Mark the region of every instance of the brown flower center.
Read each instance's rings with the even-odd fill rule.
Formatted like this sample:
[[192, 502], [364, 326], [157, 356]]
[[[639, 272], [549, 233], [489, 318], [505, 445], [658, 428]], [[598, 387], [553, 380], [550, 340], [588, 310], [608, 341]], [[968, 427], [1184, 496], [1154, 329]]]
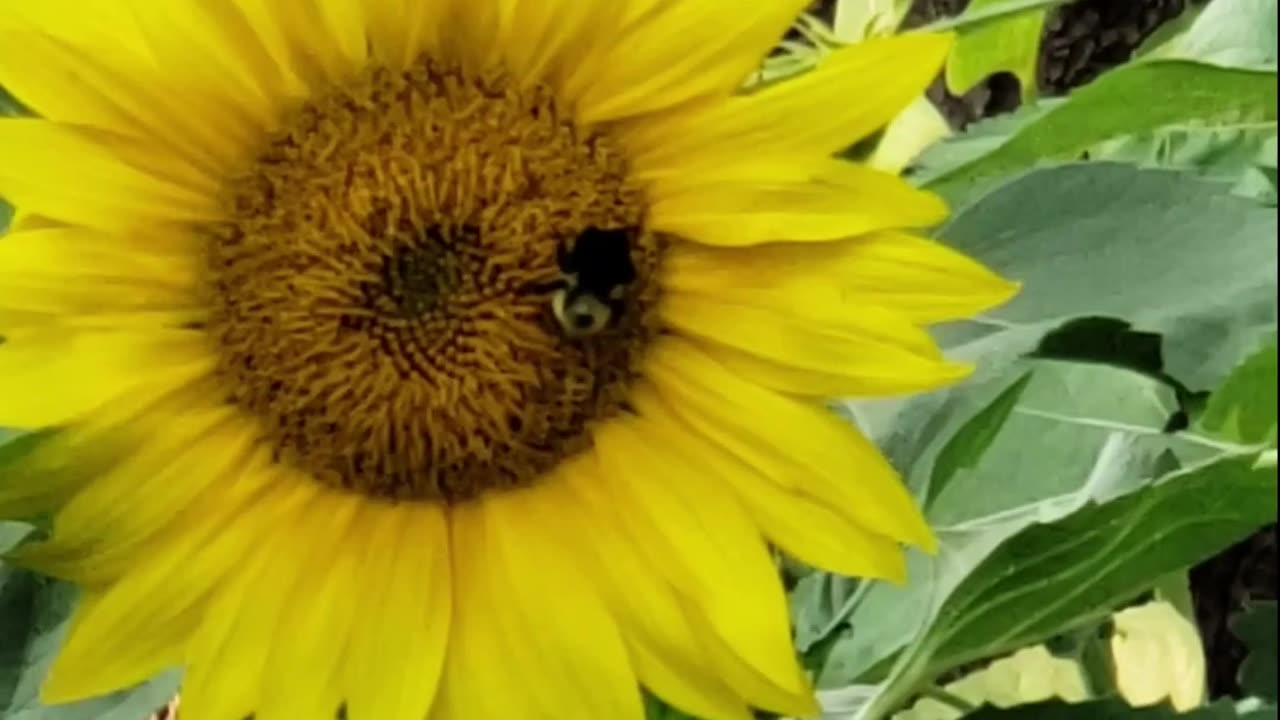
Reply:
[[[657, 331], [655, 270], [662, 254], [662, 240], [644, 230], [643, 194], [628, 181], [626, 163], [605, 135], [575, 127], [546, 88], [517, 89], [498, 74], [476, 76], [425, 59], [405, 74], [376, 69], [358, 84], [308, 103], [259, 156], [251, 172], [228, 183], [228, 208], [233, 221], [212, 231], [208, 263], [213, 319], [209, 327], [221, 350], [220, 370], [232, 401], [261, 419], [281, 460], [308, 471], [318, 482], [380, 498], [452, 502], [470, 499], [487, 490], [527, 485], [569, 456], [590, 446], [589, 426], [619, 412], [642, 351]], [[551, 286], [560, 274], [557, 248], [599, 230], [627, 234], [634, 274], [609, 326], [582, 336], [566, 331], [554, 313]]]

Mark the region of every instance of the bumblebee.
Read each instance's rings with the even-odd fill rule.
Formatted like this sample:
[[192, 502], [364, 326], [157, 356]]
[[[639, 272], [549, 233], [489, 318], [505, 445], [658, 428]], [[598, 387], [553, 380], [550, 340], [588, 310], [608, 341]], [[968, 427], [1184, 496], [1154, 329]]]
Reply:
[[604, 229], [590, 227], [569, 242], [563, 242], [556, 248], [560, 277], [553, 290], [551, 302], [554, 314], [566, 337], [579, 338], [598, 333], [613, 325], [624, 311], [627, 288], [636, 278], [636, 271], [631, 258], [631, 231], [624, 229]]

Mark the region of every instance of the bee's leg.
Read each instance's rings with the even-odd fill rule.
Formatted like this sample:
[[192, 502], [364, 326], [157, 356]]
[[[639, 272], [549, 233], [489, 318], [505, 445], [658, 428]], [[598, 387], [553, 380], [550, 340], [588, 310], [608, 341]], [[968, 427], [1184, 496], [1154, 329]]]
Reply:
[[523, 290], [527, 293], [543, 295], [562, 290], [567, 290], [569, 286], [568, 282], [562, 277], [553, 280], [542, 282], [535, 282], [526, 284]]
[[609, 326], [616, 326], [620, 321], [625, 312], [626, 306], [625, 300], [611, 298], [606, 302], [611, 312]]
[[574, 272], [575, 268], [571, 267], [573, 263], [571, 251], [567, 242], [562, 241], [557, 243], [556, 254], [557, 265], [563, 272], [567, 273]]

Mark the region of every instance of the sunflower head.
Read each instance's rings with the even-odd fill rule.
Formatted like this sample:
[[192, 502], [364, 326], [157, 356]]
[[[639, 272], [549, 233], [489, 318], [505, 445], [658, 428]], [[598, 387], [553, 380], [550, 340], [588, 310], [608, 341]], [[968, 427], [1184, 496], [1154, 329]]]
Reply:
[[85, 589], [74, 628], [44, 690], [48, 701], [72, 701], [125, 688], [174, 665], [186, 668], [183, 715], [194, 718], [330, 717], [341, 707], [351, 720], [643, 717], [639, 686], [707, 720], [746, 720], [751, 706], [800, 715], [814, 710], [809, 684], [796, 664], [769, 544], [816, 566], [859, 576], [902, 579], [902, 546], [936, 544], [912, 499], [870, 442], [823, 408], [825, 398], [895, 395], [940, 387], [968, 372], [942, 358], [923, 326], [970, 316], [1009, 298], [1012, 285], [911, 230], [940, 223], [946, 208], [890, 173], [836, 155], [891, 122], [938, 73], [950, 38], [916, 34], [839, 49], [803, 77], [747, 92], [742, 85], [807, 2], [512, 0], [54, 0], [0, 8], [0, 80], [34, 115], [0, 122], [0, 194], [20, 211], [0, 253], [0, 426], [52, 431], [0, 479], [0, 518], [51, 512], [52, 536], [18, 550], [14, 559]]

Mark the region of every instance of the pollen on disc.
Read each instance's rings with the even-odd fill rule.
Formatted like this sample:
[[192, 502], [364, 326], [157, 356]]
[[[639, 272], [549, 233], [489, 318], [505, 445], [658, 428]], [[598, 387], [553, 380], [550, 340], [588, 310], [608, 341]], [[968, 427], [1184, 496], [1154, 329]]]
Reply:
[[[665, 240], [643, 229], [644, 195], [629, 179], [625, 158], [606, 134], [577, 128], [546, 87], [516, 88], [499, 73], [471, 73], [424, 58], [405, 73], [376, 69], [355, 83], [309, 102], [266, 144], [249, 171], [226, 181], [226, 207], [233, 221], [208, 228], [207, 289], [215, 312], [208, 328], [220, 351], [219, 374], [230, 401], [258, 416], [280, 462], [296, 466], [326, 485], [387, 499], [458, 502], [489, 490], [527, 485], [590, 444], [589, 426], [620, 411], [645, 349], [658, 333], [656, 275]], [[634, 237], [630, 250], [637, 273], [623, 321], [596, 335], [569, 341], [554, 318], [545, 286], [557, 276], [556, 247], [590, 227], [628, 228]]]

